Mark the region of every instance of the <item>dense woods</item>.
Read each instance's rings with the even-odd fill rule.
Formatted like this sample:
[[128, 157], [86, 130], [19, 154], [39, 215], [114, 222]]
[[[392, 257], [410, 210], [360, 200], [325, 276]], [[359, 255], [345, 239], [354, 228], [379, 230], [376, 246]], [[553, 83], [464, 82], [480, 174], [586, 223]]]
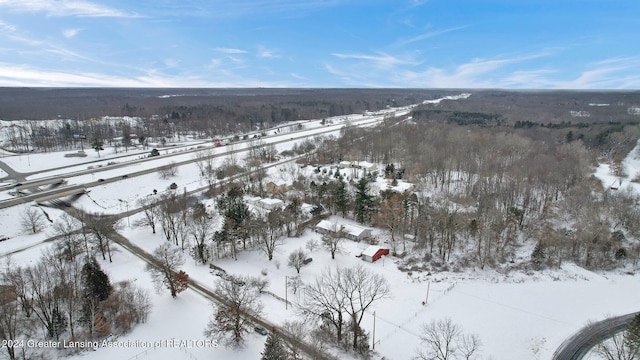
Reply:
[[[498, 266], [507, 263], [522, 265], [522, 249], [530, 246], [533, 264], [537, 269], [545, 265], [558, 266], [564, 261], [572, 260], [588, 268], [613, 268], [630, 261], [637, 263], [640, 249], [638, 242], [637, 199], [635, 195], [605, 189], [592, 176], [598, 156], [606, 158], [610, 156], [610, 146], [590, 147], [582, 140], [569, 141], [557, 130], [541, 141], [534, 130], [524, 133], [502, 126], [458, 126], [420, 118], [396, 123], [389, 122], [386, 127], [374, 129], [347, 129], [337, 144], [340, 159], [388, 164], [383, 174], [392, 181], [405, 180], [416, 185], [413, 191], [398, 192], [391, 189], [378, 193], [363, 189], [367, 176], [351, 180], [349, 195], [344, 195], [342, 175], [327, 178], [316, 188], [314, 201], [321, 201], [331, 211], [367, 224], [372, 224], [388, 230], [393, 249], [399, 255], [406, 256], [405, 267], [417, 271], [428, 260], [426, 267], [447, 268]], [[621, 138], [611, 133], [605, 143], [616, 142], [617, 147], [628, 152], [637, 140], [637, 126], [629, 125]], [[406, 254], [405, 234], [413, 235], [418, 246]], [[342, 210], [346, 196], [351, 196], [350, 213]]]

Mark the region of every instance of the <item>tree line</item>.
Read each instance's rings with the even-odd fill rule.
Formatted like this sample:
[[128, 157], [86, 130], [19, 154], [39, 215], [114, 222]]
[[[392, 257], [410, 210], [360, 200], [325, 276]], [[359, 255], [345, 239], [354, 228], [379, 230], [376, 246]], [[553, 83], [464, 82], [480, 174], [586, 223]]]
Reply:
[[638, 241], [637, 195], [605, 188], [592, 176], [596, 163], [596, 154], [581, 141], [563, 142], [550, 142], [524, 136], [517, 132], [429, 123], [402, 122], [374, 129], [347, 128], [334, 144], [337, 159], [360, 160], [388, 164], [379, 175], [387, 177], [391, 184], [402, 179], [415, 185], [411, 191], [397, 191], [393, 186], [384, 191], [367, 187], [376, 178], [371, 172], [350, 177], [351, 171], [334, 168], [319, 175], [321, 180], [311, 182], [306, 200], [321, 203], [333, 213], [387, 229], [394, 252], [402, 254], [406, 248], [406, 234], [411, 235], [420, 251], [410, 255], [406, 267], [411, 268], [423, 257], [436, 259], [439, 266], [501, 266], [515, 259], [517, 251], [528, 244], [537, 244], [531, 258], [532, 266], [558, 266], [564, 261], [572, 261], [589, 268], [612, 268], [637, 263], [640, 252]]
[[[34, 265], [20, 266], [8, 259], [0, 272], [0, 279], [3, 285], [0, 289], [0, 336], [7, 341], [6, 354], [10, 359], [24, 359], [50, 355], [41, 352], [45, 350], [23, 345], [29, 340], [52, 340], [59, 344], [63, 342], [91, 341], [129, 332], [135, 325], [146, 321], [151, 309], [150, 297], [146, 292], [130, 282], [124, 281], [112, 284], [107, 274], [103, 271], [93, 255], [86, 247], [82, 246], [81, 234], [77, 233], [61, 233], [59, 238], [49, 250], [45, 251], [41, 257]], [[58, 351], [75, 352], [84, 350], [80, 348], [70, 349], [58, 349]]]

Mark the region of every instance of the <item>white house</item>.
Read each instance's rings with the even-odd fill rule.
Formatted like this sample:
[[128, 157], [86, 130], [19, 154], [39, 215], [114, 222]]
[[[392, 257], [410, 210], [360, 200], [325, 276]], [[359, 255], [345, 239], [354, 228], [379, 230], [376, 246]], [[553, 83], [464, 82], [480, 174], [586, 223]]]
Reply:
[[341, 224], [327, 220], [322, 220], [316, 225], [315, 230], [323, 234], [330, 234], [334, 236], [342, 236], [349, 239], [356, 241], [360, 241], [371, 237], [372, 229], [350, 224]]
[[284, 201], [277, 199], [268, 198], [264, 198], [257, 201], [256, 206], [260, 207], [265, 210], [271, 211], [277, 208], [282, 208], [284, 205]]
[[369, 171], [376, 171], [378, 170], [377, 165], [366, 161], [356, 162], [358, 168]]

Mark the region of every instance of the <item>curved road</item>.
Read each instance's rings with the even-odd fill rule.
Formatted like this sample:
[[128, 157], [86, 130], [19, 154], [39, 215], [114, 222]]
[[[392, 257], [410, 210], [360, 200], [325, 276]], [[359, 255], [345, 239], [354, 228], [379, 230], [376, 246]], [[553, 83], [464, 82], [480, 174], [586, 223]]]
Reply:
[[578, 332], [563, 342], [553, 354], [552, 360], [581, 360], [595, 346], [605, 340], [626, 329], [635, 316], [640, 314], [639, 312], [629, 314], [611, 318], [587, 325]]

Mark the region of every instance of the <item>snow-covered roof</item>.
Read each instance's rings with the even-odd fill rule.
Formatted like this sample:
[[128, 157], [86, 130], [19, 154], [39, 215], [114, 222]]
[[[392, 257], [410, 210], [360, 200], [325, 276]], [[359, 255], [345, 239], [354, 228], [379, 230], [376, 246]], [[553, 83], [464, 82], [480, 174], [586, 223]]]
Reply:
[[329, 221], [327, 220], [321, 220], [316, 226], [316, 228], [333, 231], [338, 229], [337, 224]]
[[260, 202], [269, 205], [275, 205], [284, 204], [284, 202], [283, 201], [279, 199], [268, 198], [264, 198], [258, 201]]
[[301, 210], [304, 212], [311, 212], [314, 208], [315, 206], [311, 204], [307, 203], [302, 203], [301, 206]]
[[348, 224], [340, 224], [336, 222], [332, 222], [328, 220], [323, 220], [317, 224], [316, 227], [319, 228], [330, 231], [341, 231], [347, 234], [358, 237], [362, 235], [365, 232], [372, 229], [365, 228], [356, 225]]
[[256, 196], [252, 196], [246, 195], [245, 198], [248, 203], [255, 204], [259, 201], [260, 201], [261, 197]]
[[371, 257], [375, 255], [380, 249], [384, 249], [383, 248], [379, 246], [372, 245], [368, 247], [362, 252], [363, 257], [364, 256], [368, 256]]

